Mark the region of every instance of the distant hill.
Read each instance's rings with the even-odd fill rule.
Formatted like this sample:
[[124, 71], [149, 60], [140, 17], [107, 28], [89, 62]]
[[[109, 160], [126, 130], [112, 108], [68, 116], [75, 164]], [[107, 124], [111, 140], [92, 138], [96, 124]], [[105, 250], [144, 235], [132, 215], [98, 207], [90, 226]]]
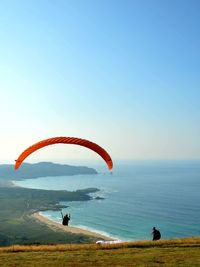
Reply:
[[35, 164], [23, 163], [19, 169], [15, 171], [14, 169], [14, 165], [8, 164], [4, 164], [0, 165], [0, 179], [16, 179], [14, 180], [23, 179], [27, 179], [40, 177], [55, 176], [64, 176], [86, 174], [97, 174], [97, 172], [95, 169], [86, 167], [84, 166], [74, 166], [62, 164], [57, 164], [50, 162], [41, 162]]

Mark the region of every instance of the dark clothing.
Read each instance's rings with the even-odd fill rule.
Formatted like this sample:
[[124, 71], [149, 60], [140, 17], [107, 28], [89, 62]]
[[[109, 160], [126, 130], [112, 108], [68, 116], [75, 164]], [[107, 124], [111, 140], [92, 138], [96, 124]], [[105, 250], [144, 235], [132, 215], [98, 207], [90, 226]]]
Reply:
[[153, 237], [152, 241], [153, 239], [153, 241], [158, 240], [161, 238], [161, 235], [159, 230], [155, 229], [154, 228], [152, 233]]
[[62, 224], [64, 225], [68, 225], [70, 219], [70, 215], [66, 214], [63, 218]]

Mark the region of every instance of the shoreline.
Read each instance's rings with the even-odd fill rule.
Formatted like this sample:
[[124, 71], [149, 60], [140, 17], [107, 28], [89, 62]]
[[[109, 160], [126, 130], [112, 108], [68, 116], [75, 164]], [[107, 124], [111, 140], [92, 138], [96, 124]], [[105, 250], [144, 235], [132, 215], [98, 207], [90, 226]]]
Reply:
[[61, 231], [76, 234], [82, 234], [93, 237], [98, 238], [102, 240], [109, 241], [114, 241], [115, 239], [98, 233], [87, 230], [80, 228], [72, 226], [63, 226], [63, 225], [53, 221], [40, 214], [39, 212], [36, 212], [30, 215], [34, 220], [35, 220], [45, 224], [50, 228], [55, 231]]
[[[96, 238], [98, 238], [101, 240], [108, 241], [112, 241], [116, 240], [116, 239], [99, 233], [81, 228], [73, 226], [64, 226], [42, 215], [41, 215], [39, 211], [37, 211], [29, 215], [30, 217], [39, 222], [42, 223], [46, 224], [47, 226], [48, 227], [54, 231], [61, 231], [69, 233], [77, 234], [81, 234]], [[10, 186], [12, 187], [16, 187], [23, 188], [25, 187], [20, 186], [13, 180], [10, 181]]]

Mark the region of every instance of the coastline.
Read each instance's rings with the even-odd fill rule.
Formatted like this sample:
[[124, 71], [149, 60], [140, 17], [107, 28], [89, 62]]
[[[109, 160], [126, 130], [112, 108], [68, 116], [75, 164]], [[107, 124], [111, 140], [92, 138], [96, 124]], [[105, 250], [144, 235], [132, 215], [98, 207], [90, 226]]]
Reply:
[[[39, 211], [38, 211], [29, 215], [30, 217], [39, 222], [45, 224], [54, 231], [61, 231], [69, 233], [77, 234], [81, 234], [92, 237], [97, 238], [104, 241], [112, 241], [117, 240], [113, 238], [99, 233], [88, 230], [81, 228], [73, 226], [65, 226], [47, 218], [46, 216], [41, 215]], [[11, 180], [10, 183], [10, 187], [13, 187], [24, 188], [20, 186], [13, 180]]]
[[75, 234], [82, 234], [93, 237], [98, 238], [102, 240], [109, 241], [113, 241], [114, 239], [110, 237], [94, 232], [80, 228], [72, 226], [63, 226], [63, 225], [53, 221], [43, 216], [38, 212], [36, 212], [30, 215], [34, 220], [35, 220], [45, 224], [50, 228], [55, 231], [62, 231]]

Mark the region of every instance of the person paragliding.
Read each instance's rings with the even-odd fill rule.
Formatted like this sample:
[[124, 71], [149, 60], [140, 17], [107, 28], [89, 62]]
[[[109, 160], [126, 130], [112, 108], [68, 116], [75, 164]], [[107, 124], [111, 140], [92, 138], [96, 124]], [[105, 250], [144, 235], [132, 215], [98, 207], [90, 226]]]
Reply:
[[156, 229], [156, 227], [153, 227], [152, 236], [153, 236], [152, 240], [155, 241], [160, 239], [161, 238], [161, 234], [159, 230]]
[[62, 211], [61, 210], [62, 220], [62, 224], [66, 226], [68, 226], [69, 221], [71, 218], [70, 214], [68, 215], [69, 214], [63, 215]]

